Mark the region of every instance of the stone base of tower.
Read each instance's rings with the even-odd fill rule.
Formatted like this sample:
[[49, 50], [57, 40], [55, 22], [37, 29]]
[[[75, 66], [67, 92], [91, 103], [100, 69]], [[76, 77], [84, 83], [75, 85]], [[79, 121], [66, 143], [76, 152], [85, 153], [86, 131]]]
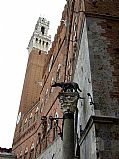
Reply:
[[85, 159], [118, 159], [119, 155], [119, 118], [105, 117], [91, 116], [86, 126], [85, 130], [81, 133], [81, 137], [79, 142], [80, 150], [77, 151], [80, 151], [80, 157], [78, 158]]

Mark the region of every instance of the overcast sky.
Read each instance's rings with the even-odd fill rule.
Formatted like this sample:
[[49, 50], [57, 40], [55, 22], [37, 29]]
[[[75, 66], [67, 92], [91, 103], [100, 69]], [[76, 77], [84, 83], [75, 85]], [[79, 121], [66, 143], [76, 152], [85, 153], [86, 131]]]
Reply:
[[27, 62], [28, 58], [27, 46], [34, 29], [36, 23], [40, 15], [41, 17], [47, 18], [50, 22], [50, 28], [49, 33], [53, 38], [58, 26], [60, 23], [61, 16], [66, 0], [0, 0], [0, 147], [4, 147], [8, 148], [12, 146], [12, 142], [15, 128], [18, 110], [22, 91]]

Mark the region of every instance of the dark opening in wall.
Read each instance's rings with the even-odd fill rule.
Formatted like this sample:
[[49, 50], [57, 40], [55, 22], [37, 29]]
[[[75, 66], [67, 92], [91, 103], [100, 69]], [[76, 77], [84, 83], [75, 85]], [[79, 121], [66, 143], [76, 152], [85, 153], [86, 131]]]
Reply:
[[45, 27], [43, 25], [41, 28], [42, 35], [44, 35], [45, 31]]
[[46, 47], [48, 47], [48, 42], [46, 42]]
[[38, 53], [39, 53], [40, 56], [41, 54], [41, 50], [40, 49]]
[[39, 41], [40, 45], [41, 43], [41, 38]]
[[44, 45], [45, 41], [44, 43], [44, 40], [42, 44]]

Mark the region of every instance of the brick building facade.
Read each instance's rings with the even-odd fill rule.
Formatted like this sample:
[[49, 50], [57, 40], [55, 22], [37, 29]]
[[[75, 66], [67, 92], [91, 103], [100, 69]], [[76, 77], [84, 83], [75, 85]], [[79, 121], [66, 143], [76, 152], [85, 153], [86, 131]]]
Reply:
[[[35, 28], [35, 30], [28, 47], [29, 57], [24, 84], [18, 116], [18, 120], [14, 136], [13, 145], [13, 150], [17, 155], [18, 158], [45, 158], [62, 159], [62, 141], [58, 134], [59, 130], [56, 121], [53, 121], [52, 128], [49, 118], [50, 116], [55, 117], [62, 117], [62, 113], [57, 96], [61, 90], [60, 88], [52, 88], [51, 85], [53, 81], [61, 82], [64, 81], [76, 81], [83, 92], [79, 95], [85, 99], [79, 99], [75, 116], [75, 157], [83, 159], [118, 159], [119, 153], [119, 83], [119, 15], [119, 4], [118, 0], [68, 0], [63, 12], [62, 17], [61, 24], [58, 28], [53, 42], [50, 51], [47, 50], [50, 43], [50, 38], [47, 34], [49, 23], [44, 19], [40, 18]], [[62, 130], [62, 120], [59, 120], [59, 124]]]

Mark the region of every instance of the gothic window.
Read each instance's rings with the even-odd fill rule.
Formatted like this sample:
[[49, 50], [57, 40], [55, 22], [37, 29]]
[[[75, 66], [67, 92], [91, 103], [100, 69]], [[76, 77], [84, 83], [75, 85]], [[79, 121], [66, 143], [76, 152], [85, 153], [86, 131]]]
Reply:
[[24, 155], [24, 159], [28, 159], [28, 148], [26, 147]]
[[35, 154], [36, 152], [35, 157], [37, 158], [39, 154], [38, 146], [39, 148], [38, 144], [38, 142], [35, 149]]
[[54, 57], [53, 54], [50, 60], [48, 69], [49, 71], [49, 73], [52, 67]]
[[41, 123], [42, 127], [41, 125], [42, 131], [42, 138], [43, 140], [46, 136], [47, 130], [47, 119], [45, 117], [42, 121], [42, 125]]
[[60, 81], [60, 76], [61, 64], [59, 64], [57, 68], [56, 79], [56, 83], [59, 79]]
[[22, 156], [20, 156], [19, 159], [22, 159]]
[[45, 31], [45, 27], [43, 25], [41, 28], [42, 35], [44, 35]]
[[40, 106], [40, 113], [42, 113], [43, 108], [44, 104], [44, 100], [42, 98]]
[[29, 126], [32, 124], [32, 118], [33, 116], [31, 112], [29, 119], [29, 124], [28, 122]]
[[35, 120], [39, 119], [38, 118], [38, 114], [39, 108], [37, 106], [35, 113]]
[[24, 154], [24, 159], [28, 159], [28, 152]]
[[77, 36], [77, 29], [76, 31], [77, 25], [75, 21], [74, 26], [74, 36], [75, 40]]
[[35, 150], [36, 154], [35, 153], [36, 159], [40, 153], [41, 145], [40, 146], [41, 140], [41, 133], [38, 133], [36, 145], [36, 146]]
[[41, 133], [38, 133], [38, 137], [37, 144], [40, 144], [41, 142]]
[[22, 152], [21, 150], [19, 159], [22, 159]]
[[72, 41], [77, 42], [77, 25], [78, 21], [76, 16], [73, 23], [75, 24], [73, 24], [73, 28]]
[[48, 99], [48, 88], [45, 93], [45, 99], [44, 103], [46, 103]]
[[[54, 89], [54, 87], [51, 87], [50, 89], [50, 93], [52, 93]], [[53, 84], [54, 80], [53, 76], [51, 80], [51, 86]]]
[[27, 127], [27, 118], [26, 118], [24, 124], [23, 129], [24, 131]]
[[34, 143], [32, 143], [30, 153], [30, 159], [34, 159]]
[[52, 122], [48, 117], [47, 122], [47, 132], [49, 132], [52, 128]]

